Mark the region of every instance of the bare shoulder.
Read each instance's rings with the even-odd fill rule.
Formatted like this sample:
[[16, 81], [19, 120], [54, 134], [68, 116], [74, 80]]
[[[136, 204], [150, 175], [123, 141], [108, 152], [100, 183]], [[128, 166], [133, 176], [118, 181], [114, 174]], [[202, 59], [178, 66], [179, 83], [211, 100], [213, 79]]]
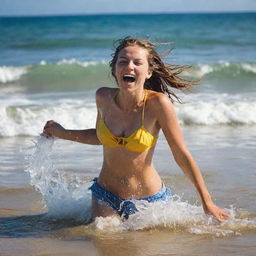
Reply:
[[100, 87], [102, 88], [97, 89], [96, 93], [96, 97], [103, 98], [108, 95], [112, 93], [114, 91], [116, 91], [116, 88], [104, 87]]
[[157, 93], [153, 92], [155, 93], [150, 93], [151, 95], [149, 98], [150, 111], [151, 111], [156, 119], [159, 126], [163, 131], [169, 144], [173, 144], [174, 138], [181, 138], [181, 133], [180, 129], [176, 115], [174, 106], [169, 97], [166, 95], [162, 93]]
[[117, 89], [117, 88], [102, 87], [100, 88], [96, 91], [96, 102], [98, 106], [104, 106], [105, 104], [105, 102], [109, 102], [109, 101], [113, 96], [115, 93]]
[[171, 101], [168, 96], [162, 93], [149, 90], [148, 93], [148, 99], [147, 99], [150, 110], [156, 112], [154, 113], [159, 113], [160, 110], [161, 112], [168, 109], [169, 110], [174, 110], [174, 107]]

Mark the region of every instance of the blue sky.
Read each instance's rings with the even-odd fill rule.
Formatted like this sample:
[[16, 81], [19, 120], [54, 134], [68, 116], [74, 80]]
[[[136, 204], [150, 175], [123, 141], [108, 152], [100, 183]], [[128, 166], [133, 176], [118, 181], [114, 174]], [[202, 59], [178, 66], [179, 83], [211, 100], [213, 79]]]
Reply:
[[138, 13], [181, 12], [210, 12], [243, 11], [256, 11], [256, 0], [214, 0], [210, 1], [204, 0], [89, 0], [15, 0], [0, 0], [0, 16], [27, 15], [37, 15], [70, 14], [85, 14], [108, 13]]

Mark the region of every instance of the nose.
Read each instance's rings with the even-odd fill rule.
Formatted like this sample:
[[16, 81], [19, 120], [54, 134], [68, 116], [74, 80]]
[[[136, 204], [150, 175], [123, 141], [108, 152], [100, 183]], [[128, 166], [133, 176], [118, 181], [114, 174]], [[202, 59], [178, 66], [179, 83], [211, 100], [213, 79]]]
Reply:
[[127, 67], [129, 70], [133, 70], [134, 69], [134, 65], [132, 61], [129, 61]]

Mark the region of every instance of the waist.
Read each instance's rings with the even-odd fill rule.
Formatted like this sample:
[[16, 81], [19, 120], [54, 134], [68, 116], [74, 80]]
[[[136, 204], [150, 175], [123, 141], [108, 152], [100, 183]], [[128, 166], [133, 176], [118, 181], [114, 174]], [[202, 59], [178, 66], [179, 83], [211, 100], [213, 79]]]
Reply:
[[122, 198], [140, 198], [155, 194], [160, 190], [162, 186], [162, 182], [160, 177], [153, 167], [138, 171], [131, 170], [128, 172], [119, 172], [119, 174], [117, 170], [109, 170], [103, 168], [100, 174], [97, 183], [105, 189]]

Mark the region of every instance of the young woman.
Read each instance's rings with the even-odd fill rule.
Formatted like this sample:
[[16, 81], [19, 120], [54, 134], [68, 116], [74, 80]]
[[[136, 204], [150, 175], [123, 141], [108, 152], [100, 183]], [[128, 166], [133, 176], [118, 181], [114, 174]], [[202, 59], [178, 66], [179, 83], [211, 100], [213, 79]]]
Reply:
[[199, 168], [185, 145], [181, 131], [175, 115], [175, 111], [172, 102], [176, 95], [171, 91], [171, 87], [178, 89], [189, 87], [191, 83], [180, 78], [179, 75], [184, 68], [163, 63], [160, 56], [155, 50], [155, 46], [147, 40], [127, 37], [119, 41], [119, 42], [110, 65], [112, 73], [118, 85], [118, 88], [100, 88], [96, 93], [96, 100], [98, 112], [96, 124], [96, 129], [78, 130], [66, 130], [59, 124], [53, 121], [48, 121], [44, 128], [43, 134], [64, 139], [88, 144], [103, 145], [104, 161], [99, 177], [94, 179], [93, 184], [90, 188], [92, 192], [92, 217], [118, 214], [125, 219], [137, 211], [135, 204], [136, 200], [145, 200], [149, 202], [164, 200], [171, 196], [170, 190], [164, 186], [159, 175], [152, 164], [152, 158], [160, 129], [162, 129], [175, 160], [182, 170], [195, 186], [201, 198], [204, 210], [207, 214], [211, 214], [221, 221], [229, 217], [227, 213], [216, 206], [213, 202], [205, 184]]

